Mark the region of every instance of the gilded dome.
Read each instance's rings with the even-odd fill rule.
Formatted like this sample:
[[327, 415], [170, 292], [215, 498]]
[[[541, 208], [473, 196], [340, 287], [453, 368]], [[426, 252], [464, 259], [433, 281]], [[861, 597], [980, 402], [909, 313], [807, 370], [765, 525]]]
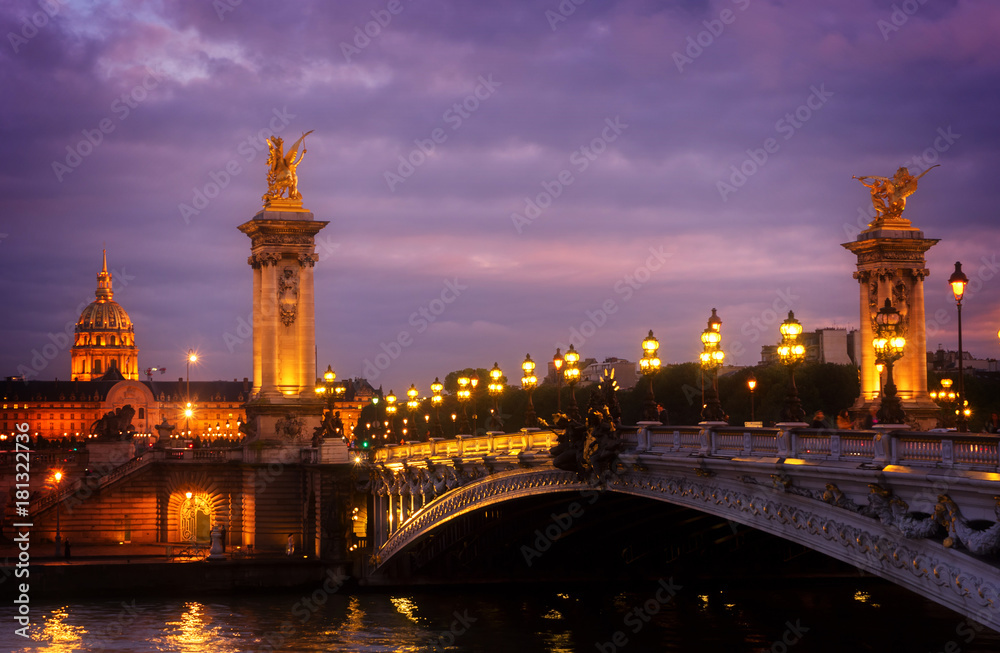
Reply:
[[124, 309], [117, 302], [110, 300], [100, 300], [93, 302], [84, 309], [76, 325], [76, 332], [93, 331], [111, 331], [115, 330], [132, 331], [133, 326], [129, 317]]
[[107, 272], [106, 253], [105, 252], [102, 272], [97, 273], [97, 281], [96, 300], [87, 306], [82, 312], [75, 329], [76, 333], [117, 331], [120, 332], [133, 332], [133, 325], [127, 313], [113, 298], [111, 275]]

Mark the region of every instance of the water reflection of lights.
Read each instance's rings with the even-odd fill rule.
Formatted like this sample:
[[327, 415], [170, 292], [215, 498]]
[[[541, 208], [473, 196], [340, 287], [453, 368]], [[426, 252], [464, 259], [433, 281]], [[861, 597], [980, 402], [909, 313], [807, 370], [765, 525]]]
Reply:
[[214, 625], [211, 616], [206, 614], [206, 606], [197, 602], [188, 602], [184, 604], [185, 611], [180, 617], [180, 621], [167, 621], [164, 640], [171, 650], [182, 651], [201, 652], [210, 649], [215, 653], [224, 653], [237, 651], [235, 644], [227, 644], [226, 640], [227, 636], [219, 626]]
[[866, 603], [870, 605], [875, 608], [881, 607], [879, 603], [873, 602], [869, 593], [864, 591], [856, 591], [853, 596], [854, 600], [861, 603]]
[[417, 605], [411, 600], [407, 598], [399, 598], [393, 597], [389, 599], [398, 612], [414, 623], [419, 623], [419, 621], [415, 615]]
[[46, 619], [39, 635], [36, 639], [49, 642], [49, 646], [35, 650], [51, 653], [68, 653], [72, 651], [79, 650], [79, 646], [88, 634], [86, 628], [67, 623], [67, 605], [53, 610], [51, 614]]

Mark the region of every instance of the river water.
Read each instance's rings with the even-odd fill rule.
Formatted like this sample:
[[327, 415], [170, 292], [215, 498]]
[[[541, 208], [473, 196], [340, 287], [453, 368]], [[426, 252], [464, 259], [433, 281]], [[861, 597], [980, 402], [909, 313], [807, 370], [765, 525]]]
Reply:
[[968, 652], [1000, 650], [1000, 635], [891, 584], [867, 577], [812, 580], [778, 580], [757, 586], [680, 586], [668, 579], [617, 587], [603, 586], [503, 585], [445, 590], [400, 590], [269, 593], [193, 598], [150, 598], [32, 603], [31, 641], [14, 635], [13, 611], [4, 606], [0, 650], [62, 653], [74, 651], [229, 653], [256, 651], [312, 652], [317, 651], [387, 652], [392, 651], [521, 652], [772, 651], [873, 651]]

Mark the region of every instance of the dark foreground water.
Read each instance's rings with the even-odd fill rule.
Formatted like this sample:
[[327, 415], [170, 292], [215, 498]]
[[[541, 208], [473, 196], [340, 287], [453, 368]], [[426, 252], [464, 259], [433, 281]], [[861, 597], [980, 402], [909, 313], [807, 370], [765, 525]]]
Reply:
[[0, 651], [77, 651], [229, 653], [252, 651], [357, 651], [550, 652], [743, 651], [873, 651], [968, 652], [1000, 650], [1000, 635], [881, 580], [855, 579], [784, 581], [740, 588], [676, 586], [666, 580], [621, 587], [479, 587], [474, 589], [275, 593], [224, 597], [133, 599], [33, 603], [32, 642], [14, 635], [13, 610], [1, 607]]

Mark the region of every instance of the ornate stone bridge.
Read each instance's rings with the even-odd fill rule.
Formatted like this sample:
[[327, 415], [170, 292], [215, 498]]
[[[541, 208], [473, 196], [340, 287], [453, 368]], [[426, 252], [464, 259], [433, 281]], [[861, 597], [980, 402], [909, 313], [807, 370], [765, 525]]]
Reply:
[[580, 474], [555, 468], [550, 450], [559, 440], [554, 431], [526, 430], [519, 433], [414, 442], [380, 449], [373, 456], [369, 489], [373, 496], [374, 572], [385, 571], [392, 561], [452, 520], [487, 507], [530, 496], [585, 491], [631, 495], [691, 508], [796, 542], [898, 584], [1000, 631], [1000, 463], [996, 436], [896, 431], [843, 431], [796, 428], [749, 429], [715, 424], [701, 427], [668, 427], [648, 425], [619, 433], [626, 445], [610, 471]]

